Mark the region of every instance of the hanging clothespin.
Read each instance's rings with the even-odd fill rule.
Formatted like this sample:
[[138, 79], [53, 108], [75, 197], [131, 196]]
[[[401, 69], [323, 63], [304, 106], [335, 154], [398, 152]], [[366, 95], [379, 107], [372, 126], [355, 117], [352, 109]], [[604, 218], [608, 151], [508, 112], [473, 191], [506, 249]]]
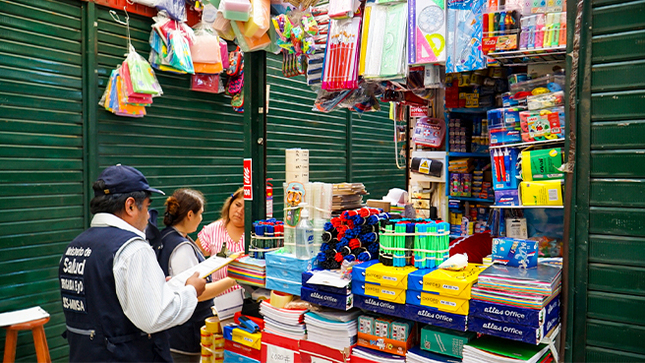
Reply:
[[135, 51], [135, 50], [132, 44], [131, 39], [129, 21], [129, 15], [127, 11], [126, 6], [124, 6], [123, 9], [125, 13], [125, 21], [122, 21], [118, 15], [115, 10], [110, 10], [109, 13], [113, 20], [119, 24], [126, 26], [128, 45], [128, 53], [125, 54], [126, 57], [130, 51], [131, 52]]

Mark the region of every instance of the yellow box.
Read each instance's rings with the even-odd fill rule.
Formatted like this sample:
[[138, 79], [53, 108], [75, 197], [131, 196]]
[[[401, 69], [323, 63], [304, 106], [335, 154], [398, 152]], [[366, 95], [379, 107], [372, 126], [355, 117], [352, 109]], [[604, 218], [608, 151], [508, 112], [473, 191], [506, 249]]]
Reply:
[[406, 289], [395, 288], [387, 286], [376, 285], [368, 283], [365, 283], [365, 295], [374, 296], [381, 300], [387, 301], [400, 304], [405, 304], [406, 300]]
[[521, 200], [523, 205], [549, 206], [550, 205], [559, 206], [563, 205], [563, 180], [547, 180], [543, 181], [520, 182], [520, 190]]
[[365, 281], [371, 283], [405, 290], [407, 287], [407, 279], [409, 274], [417, 270], [414, 266], [398, 267], [386, 266], [381, 263], [378, 263], [365, 269]]
[[472, 286], [477, 280], [479, 273], [484, 270], [487, 266], [471, 263], [463, 270], [459, 271], [455, 271], [440, 269], [435, 270], [427, 274], [423, 278], [423, 291], [435, 292], [442, 295], [462, 299], [470, 299]]
[[468, 315], [469, 309], [469, 300], [454, 298], [431, 293], [409, 290], [407, 292], [407, 302], [414, 305], [432, 307], [444, 312], [461, 315]]
[[260, 332], [254, 333], [250, 333], [241, 329], [237, 328], [232, 330], [232, 341], [236, 342], [254, 349], [261, 350], [261, 339], [262, 333]]

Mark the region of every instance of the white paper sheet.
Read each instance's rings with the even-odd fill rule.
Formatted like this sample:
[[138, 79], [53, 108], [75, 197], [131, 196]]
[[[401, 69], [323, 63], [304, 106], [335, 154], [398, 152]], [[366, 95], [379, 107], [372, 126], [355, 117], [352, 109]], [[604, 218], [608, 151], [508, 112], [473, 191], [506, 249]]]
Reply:
[[23, 323], [39, 319], [45, 318], [50, 316], [46, 311], [39, 306], [30, 308], [11, 312], [9, 312], [0, 314], [0, 326], [6, 326]]
[[216, 256], [212, 256], [201, 263], [190, 268], [175, 276], [167, 282], [171, 286], [179, 288], [185, 285], [188, 278], [192, 276], [195, 272], [199, 272], [199, 277], [204, 278], [210, 275], [214, 272], [224, 267], [237, 258], [240, 254], [234, 254], [226, 258]]

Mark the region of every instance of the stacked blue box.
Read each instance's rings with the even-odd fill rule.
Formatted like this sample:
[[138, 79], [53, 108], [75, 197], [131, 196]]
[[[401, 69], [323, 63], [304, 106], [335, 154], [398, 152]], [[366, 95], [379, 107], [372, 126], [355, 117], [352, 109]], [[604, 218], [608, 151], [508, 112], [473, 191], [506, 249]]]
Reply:
[[317, 266], [317, 260], [314, 258], [305, 260], [296, 258], [295, 255], [287, 254], [281, 250], [270, 252], [265, 254], [266, 266], [266, 289], [275, 290], [295, 295], [301, 295], [302, 279], [302, 273], [311, 270]]
[[260, 363], [260, 361], [247, 357], [231, 351], [225, 350], [224, 353], [224, 362], [231, 363]]
[[302, 278], [301, 299], [316, 304], [341, 310], [350, 310], [353, 306], [353, 295], [351, 291], [351, 281], [342, 278], [340, 273], [327, 270], [315, 270], [302, 273]]

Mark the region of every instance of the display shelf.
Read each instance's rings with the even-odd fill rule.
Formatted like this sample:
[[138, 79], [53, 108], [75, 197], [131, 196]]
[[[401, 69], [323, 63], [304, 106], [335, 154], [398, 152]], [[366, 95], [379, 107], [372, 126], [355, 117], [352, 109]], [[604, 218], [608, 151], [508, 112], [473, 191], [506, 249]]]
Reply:
[[488, 53], [487, 56], [507, 66], [517, 65], [536, 64], [558, 63], [564, 61], [566, 57], [566, 46], [561, 47], [547, 48], [542, 49], [526, 50], [506, 51], [502, 52]]
[[487, 203], [494, 203], [494, 200], [477, 198], [470, 197], [452, 196], [448, 196], [449, 199], [452, 199], [466, 201], [478, 202]]
[[490, 154], [486, 153], [476, 153], [458, 152], [448, 152], [448, 157], [469, 157], [486, 158], [490, 157]]
[[492, 108], [487, 108], [483, 107], [485, 108], [447, 108], [448, 112], [455, 113], [485, 113]]
[[502, 205], [491, 205], [490, 208], [507, 209], [562, 209], [565, 207], [563, 206], [555, 206], [551, 205], [547, 206], [543, 206], [523, 205], [514, 206]]
[[560, 139], [546, 140], [537, 141], [518, 143], [509, 144], [495, 145], [489, 146], [489, 149], [495, 149], [511, 147], [514, 148], [526, 148], [535, 145], [542, 145], [557, 144], [562, 143], [566, 140], [563, 138], [558, 138]]

